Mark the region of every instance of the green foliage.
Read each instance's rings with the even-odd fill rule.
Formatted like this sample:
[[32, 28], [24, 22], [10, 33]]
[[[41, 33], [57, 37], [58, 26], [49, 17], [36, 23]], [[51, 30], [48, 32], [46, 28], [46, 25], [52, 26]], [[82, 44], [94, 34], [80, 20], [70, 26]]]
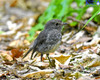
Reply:
[[94, 21], [99, 23], [100, 25], [100, 15], [97, 15], [94, 19]]
[[5, 33], [2, 31], [0, 31], [0, 34]]
[[31, 36], [27, 38], [30, 40], [32, 40], [32, 38], [35, 33], [35, 31], [40, 30], [41, 30], [45, 27], [42, 26], [48, 21], [52, 19], [59, 19], [65, 21], [68, 13], [69, 12], [71, 8], [70, 9], [70, 4], [71, 4], [73, 0], [52, 0], [49, 6], [42, 16], [40, 16], [40, 18], [38, 20], [38, 24], [36, 26], [32, 27], [32, 28], [29, 33], [30, 35]]
[[[45, 12], [41, 15], [43, 16], [40, 16], [38, 20], [38, 24], [33, 27], [32, 28], [29, 33], [30, 35], [31, 36], [27, 39], [32, 40], [33, 38], [34, 33], [35, 35], [35, 31], [40, 30], [42, 30], [44, 28], [44, 24], [48, 21], [52, 19], [59, 19], [63, 21], [67, 21], [66, 20], [68, 16], [73, 16], [73, 13], [77, 13], [79, 15], [75, 18], [78, 20], [81, 20], [82, 18], [82, 17], [86, 11], [87, 9], [88, 8], [92, 6], [94, 9], [92, 13], [92, 15], [96, 13], [100, 8], [100, 6], [96, 5], [96, 2], [99, 0], [96, 0], [95, 4], [94, 2], [95, 5], [86, 5], [85, 2], [87, 0], [52, 0], [49, 5]], [[98, 15], [96, 16], [95, 14], [95, 19], [93, 16], [89, 21], [94, 18], [94, 21], [99, 22], [100, 22], [99, 19], [100, 19], [100, 15]], [[72, 8], [71, 5], [73, 1], [77, 3], [77, 8], [75, 9]], [[73, 22], [69, 25], [72, 26], [76, 26], [77, 24], [77, 22]]]
[[81, 31], [84, 27], [85, 28], [86, 25], [96, 16], [97, 16], [98, 13], [100, 13], [100, 9], [90, 18], [82, 28]]

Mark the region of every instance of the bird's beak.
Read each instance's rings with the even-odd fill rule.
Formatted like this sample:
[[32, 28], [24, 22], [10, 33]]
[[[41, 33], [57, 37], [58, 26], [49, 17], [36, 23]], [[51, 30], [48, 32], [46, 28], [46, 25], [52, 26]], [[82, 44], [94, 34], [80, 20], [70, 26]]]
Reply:
[[68, 24], [64, 22], [60, 23], [63, 25], [67, 25]]

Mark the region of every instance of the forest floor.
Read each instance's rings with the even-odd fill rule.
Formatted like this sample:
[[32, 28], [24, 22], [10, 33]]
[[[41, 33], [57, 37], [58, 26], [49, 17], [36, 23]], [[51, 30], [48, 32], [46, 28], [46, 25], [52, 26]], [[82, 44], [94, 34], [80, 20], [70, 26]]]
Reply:
[[[88, 25], [82, 30], [78, 32], [77, 28], [78, 29], [85, 25], [90, 16], [88, 12], [84, 15], [83, 14], [84, 20], [77, 20], [73, 17], [72, 16], [68, 17], [66, 22], [69, 24], [70, 22], [74, 21], [78, 22], [78, 25], [74, 27], [74, 28], [69, 25], [65, 26], [62, 32], [63, 35], [61, 44], [57, 50], [53, 53], [50, 53], [50, 58], [52, 62], [53, 66], [53, 67], [50, 66], [47, 58], [44, 54], [43, 59], [41, 63], [40, 56], [41, 55], [37, 55], [37, 57], [32, 60], [30, 60], [31, 53], [26, 57], [22, 60], [23, 55], [27, 52], [32, 42], [30, 42], [27, 38], [29, 35], [28, 31], [36, 24], [37, 24], [37, 20], [39, 17], [45, 10], [48, 7], [50, 0], [35, 0], [32, 2], [33, 0], [26, 0], [28, 1], [22, 0], [11, 0], [7, 1], [5, 0], [1, 0], [0, 3], [0, 80], [100, 80], [100, 28], [100, 24], [95, 23], [94, 21], [90, 21]], [[40, 32], [41, 31], [36, 31], [35, 36], [36, 37]], [[91, 9], [90, 7], [88, 11], [92, 10]]]

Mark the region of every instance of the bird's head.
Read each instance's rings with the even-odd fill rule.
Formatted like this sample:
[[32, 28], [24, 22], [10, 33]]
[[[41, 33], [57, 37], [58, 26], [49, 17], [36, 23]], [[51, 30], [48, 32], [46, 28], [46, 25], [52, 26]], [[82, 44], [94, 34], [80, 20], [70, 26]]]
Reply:
[[52, 29], [56, 29], [61, 31], [62, 26], [68, 24], [63, 22], [62, 21], [57, 19], [53, 19], [53, 20], [48, 21], [45, 26], [45, 29], [52, 30]]

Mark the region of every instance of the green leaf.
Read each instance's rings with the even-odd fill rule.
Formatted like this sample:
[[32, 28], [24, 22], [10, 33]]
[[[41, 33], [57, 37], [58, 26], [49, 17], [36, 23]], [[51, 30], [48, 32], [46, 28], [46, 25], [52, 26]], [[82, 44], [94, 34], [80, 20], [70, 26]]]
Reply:
[[4, 33], [4, 31], [0, 31], [0, 34]]
[[[37, 21], [38, 24], [37, 24], [33, 27], [32, 28], [29, 32], [30, 36], [29, 40], [30, 38], [31, 40], [33, 36], [37, 30], [41, 30], [45, 27], [43, 27], [47, 21], [51, 20], [52, 19], [59, 19], [63, 21], [67, 21], [66, 20], [68, 16], [73, 16], [73, 13], [77, 13], [79, 15], [75, 18], [78, 20], [81, 20], [83, 15], [85, 14], [88, 7], [92, 7], [91, 6], [90, 4], [89, 6], [85, 4], [85, 1], [87, 0], [51, 0], [51, 1], [48, 7], [45, 11], [39, 18]], [[92, 16], [93, 15], [97, 12], [96, 11], [100, 9], [100, 6], [98, 6], [95, 1], [96, 6], [95, 4], [95, 6], [92, 5], [92, 6], [94, 9], [92, 13]], [[75, 9], [71, 7], [71, 5], [73, 1], [77, 3], [78, 7]], [[99, 22], [99, 18], [97, 17], [95, 17], [95, 19], [93, 16], [89, 19], [92, 20], [90, 19], [94, 18], [94, 19], [94, 21]], [[77, 22], [75, 22], [75, 21], [70, 24], [71, 26], [75, 26], [79, 23]], [[87, 25], [89, 21], [84, 25], [86, 26]], [[97, 1], [99, 0], [95, 0]]]
[[83, 6], [86, 0], [75, 0], [78, 6], [79, 7]]
[[42, 16], [40, 16], [38, 20], [38, 24], [31, 28], [31, 30], [29, 32], [30, 38], [27, 39], [32, 39], [33, 34], [34, 35], [37, 30], [41, 30], [45, 27], [43, 27], [46, 22], [52, 19], [62, 19], [60, 20], [65, 21], [67, 17], [67, 15], [70, 10], [69, 8], [71, 3], [72, 3], [73, 0], [59, 0], [55, 1], [57, 0], [52, 0], [49, 5], [45, 12], [44, 12]]
[[87, 24], [99, 13], [100, 13], [100, 9], [91, 17], [81, 29], [81, 30], [86, 27]]
[[94, 19], [94, 21], [99, 23], [100, 25], [100, 15], [97, 15]]

